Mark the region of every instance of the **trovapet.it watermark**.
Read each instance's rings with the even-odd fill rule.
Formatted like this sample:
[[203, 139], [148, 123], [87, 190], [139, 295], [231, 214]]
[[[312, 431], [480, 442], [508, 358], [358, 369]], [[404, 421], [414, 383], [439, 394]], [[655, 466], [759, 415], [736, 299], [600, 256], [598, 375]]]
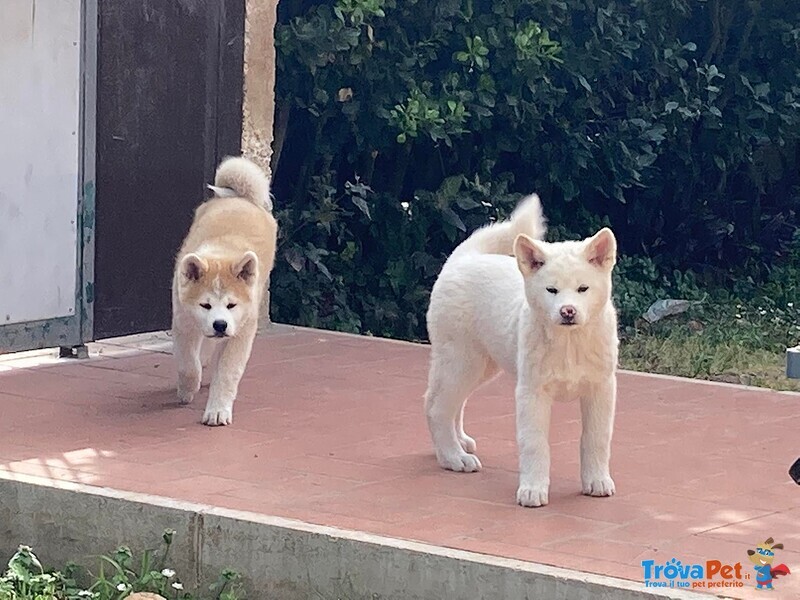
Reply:
[[663, 564], [653, 560], [642, 560], [643, 578], [646, 587], [702, 589], [741, 588], [747, 585], [753, 585], [758, 589], [774, 589], [773, 583], [779, 577], [788, 576], [791, 572], [785, 564], [774, 564], [776, 550], [783, 549], [783, 544], [777, 543], [771, 537], [756, 546], [755, 550], [747, 550], [748, 563], [737, 562], [733, 563], [717, 560], [708, 560], [704, 562], [683, 562], [675, 557]]
[[720, 588], [743, 587], [748, 580], [752, 579], [752, 575], [746, 571], [741, 563], [730, 564], [717, 560], [708, 560], [703, 563], [685, 563], [675, 557], [665, 563], [659, 563], [654, 560], [642, 560], [643, 576], [646, 587], [679, 588], [709, 589]]

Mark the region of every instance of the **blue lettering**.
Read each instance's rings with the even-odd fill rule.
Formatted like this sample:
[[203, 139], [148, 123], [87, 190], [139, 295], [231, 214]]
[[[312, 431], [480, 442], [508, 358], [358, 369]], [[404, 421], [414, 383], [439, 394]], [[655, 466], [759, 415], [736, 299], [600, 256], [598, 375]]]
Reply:
[[648, 580], [652, 578], [652, 568], [654, 564], [654, 560], [647, 560], [642, 562], [642, 566], [644, 569], [644, 580]]

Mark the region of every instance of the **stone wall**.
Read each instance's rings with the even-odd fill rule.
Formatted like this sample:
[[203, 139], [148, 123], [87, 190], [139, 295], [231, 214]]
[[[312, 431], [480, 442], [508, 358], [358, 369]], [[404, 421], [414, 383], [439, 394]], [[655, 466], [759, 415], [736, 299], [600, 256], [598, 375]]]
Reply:
[[[270, 162], [272, 155], [272, 147], [275, 104], [274, 100], [276, 60], [276, 53], [274, 43], [274, 31], [277, 18], [277, 0], [246, 0], [244, 76], [244, 94], [242, 148], [243, 155], [253, 160], [271, 175]], [[261, 329], [269, 323], [269, 313], [270, 295], [267, 289], [261, 311]]]

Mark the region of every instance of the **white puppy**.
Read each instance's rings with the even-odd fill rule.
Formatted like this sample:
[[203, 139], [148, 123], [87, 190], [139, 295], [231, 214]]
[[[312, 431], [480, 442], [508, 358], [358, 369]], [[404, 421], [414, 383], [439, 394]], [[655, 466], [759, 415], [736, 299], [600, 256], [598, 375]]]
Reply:
[[426, 405], [427, 420], [440, 466], [453, 471], [473, 472], [481, 469], [475, 442], [463, 429], [463, 411], [470, 392], [503, 369], [516, 378], [516, 408], [520, 474], [517, 502], [526, 507], [547, 505], [550, 477], [549, 427], [552, 401], [579, 398], [582, 412], [581, 473], [583, 494], [609, 497], [615, 490], [609, 467], [616, 394], [616, 369], [618, 353], [617, 320], [611, 297], [611, 274], [616, 261], [616, 239], [607, 227], [586, 240], [555, 243], [542, 242], [545, 225], [538, 196], [524, 198], [510, 220], [480, 229], [458, 246], [446, 262], [432, 290], [427, 320], [432, 350]]

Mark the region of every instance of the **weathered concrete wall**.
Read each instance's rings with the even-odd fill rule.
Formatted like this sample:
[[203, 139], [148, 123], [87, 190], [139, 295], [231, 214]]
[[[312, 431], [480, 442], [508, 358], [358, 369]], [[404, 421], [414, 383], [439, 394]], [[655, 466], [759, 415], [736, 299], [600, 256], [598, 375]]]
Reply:
[[176, 530], [169, 558], [169, 567], [175, 569], [188, 587], [196, 587], [199, 575], [198, 539], [201, 530], [200, 513], [185, 510], [181, 505], [162, 500], [157, 507], [146, 502], [138, 501], [128, 493], [96, 488], [100, 493], [86, 493], [81, 486], [68, 485], [64, 490], [41, 486], [24, 481], [11, 481], [0, 479], [0, 566], [4, 564], [20, 543], [31, 546], [45, 566], [59, 569], [69, 562], [76, 562], [97, 571], [99, 554], [109, 554], [122, 545], [128, 545], [138, 557], [143, 549], [159, 549], [164, 530], [170, 528]]
[[274, 103], [276, 53], [274, 43], [274, 30], [276, 25], [278, 0], [246, 0], [245, 45], [245, 79], [243, 136], [242, 145], [244, 154], [256, 162], [269, 173], [272, 147], [275, 101]]
[[[275, 86], [276, 54], [274, 42], [274, 30], [276, 25], [278, 0], [246, 0], [244, 76], [244, 96], [242, 146], [244, 155], [257, 163], [269, 174], [272, 151], [275, 105]], [[260, 321], [261, 329], [269, 323], [270, 294], [268, 285], [261, 309]]]
[[36, 478], [19, 477], [14, 480], [0, 478], [0, 554], [4, 559], [20, 543], [31, 545], [48, 565], [62, 565], [70, 560], [111, 552], [123, 542], [137, 552], [156, 545], [164, 528], [174, 528], [177, 533], [169, 562], [189, 587], [213, 582], [223, 569], [232, 568], [243, 574], [248, 598], [255, 600], [360, 599], [459, 600], [529, 599], [576, 600], [702, 599], [708, 596], [675, 590], [658, 591], [646, 590], [642, 584], [541, 565], [488, 556], [265, 516], [74, 484], [36, 484]]

